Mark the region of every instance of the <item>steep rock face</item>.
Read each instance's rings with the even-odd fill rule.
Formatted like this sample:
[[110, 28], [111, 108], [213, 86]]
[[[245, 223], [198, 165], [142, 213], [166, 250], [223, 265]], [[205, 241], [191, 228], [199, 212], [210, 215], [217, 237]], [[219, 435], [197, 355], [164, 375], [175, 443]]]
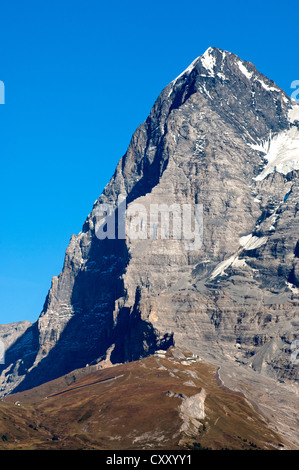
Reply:
[[9, 348], [12, 344], [14, 344], [19, 337], [24, 334], [25, 331], [32, 325], [31, 322], [27, 321], [18, 321], [20, 322], [16, 322], [7, 324], [0, 324], [0, 339], [4, 346], [5, 350]]
[[[136, 130], [126, 153], [120, 161], [112, 178], [95, 204], [80, 233], [72, 237], [66, 252], [63, 269], [60, 275], [54, 278], [40, 317], [6, 353], [6, 362], [1, 375], [3, 393], [29, 388], [92, 362], [99, 362], [108, 356], [112, 363], [133, 360], [175, 343], [199, 354], [210, 361], [233, 361], [285, 381], [296, 379], [298, 367], [290, 362], [291, 345], [298, 331], [299, 254], [298, 243], [298, 188], [299, 152], [298, 139], [299, 107], [273, 82], [258, 72], [252, 63], [241, 61], [236, 55], [211, 47], [162, 91], [146, 121]], [[182, 209], [186, 204], [193, 210], [196, 204], [203, 204], [203, 243], [197, 246], [171, 236], [161, 240], [160, 228], [150, 236], [151, 225], [148, 216], [154, 204], [178, 205]], [[125, 197], [128, 210], [138, 203], [145, 209], [139, 228], [147, 229], [146, 238], [131, 237], [99, 240], [97, 236], [98, 211], [102, 204], [109, 204], [116, 208], [116, 222], [118, 213], [117, 202], [120, 194]], [[116, 223], [116, 232], [119, 236], [122, 228]]]

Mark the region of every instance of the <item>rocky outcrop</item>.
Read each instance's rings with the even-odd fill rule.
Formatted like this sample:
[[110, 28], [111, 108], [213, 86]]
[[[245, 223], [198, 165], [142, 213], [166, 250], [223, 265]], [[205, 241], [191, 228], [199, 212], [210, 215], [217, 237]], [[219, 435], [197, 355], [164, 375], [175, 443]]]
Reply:
[[4, 324], [0, 324], [0, 339], [4, 346], [4, 349], [7, 350], [12, 344], [16, 342], [16, 341], [32, 324], [31, 322], [27, 321], [21, 321], [12, 323]]
[[[162, 91], [145, 122], [136, 130], [126, 153], [119, 162], [113, 176], [87, 218], [80, 233], [70, 239], [61, 275], [54, 277], [40, 317], [7, 351], [2, 373], [2, 393], [29, 388], [88, 364], [106, 360], [108, 350], [111, 363], [131, 361], [160, 349], [166, 349], [174, 343], [196, 353], [210, 361], [231, 361], [286, 382], [293, 382], [298, 375], [298, 367], [290, 362], [291, 344], [298, 332], [298, 207], [299, 148], [298, 143], [298, 106], [273, 82], [258, 72], [252, 63], [241, 61], [236, 55], [211, 47]], [[154, 227], [146, 217], [157, 204], [182, 208], [202, 207], [202, 238], [199, 245], [177, 236], [178, 220], [170, 217], [171, 230], [167, 238], [158, 223]], [[115, 208], [115, 239], [98, 239], [99, 211], [106, 203]], [[132, 223], [136, 206], [145, 209], [139, 217], [139, 236], [124, 236], [120, 215], [119, 194], [126, 198], [127, 215], [132, 210], [126, 221]]]

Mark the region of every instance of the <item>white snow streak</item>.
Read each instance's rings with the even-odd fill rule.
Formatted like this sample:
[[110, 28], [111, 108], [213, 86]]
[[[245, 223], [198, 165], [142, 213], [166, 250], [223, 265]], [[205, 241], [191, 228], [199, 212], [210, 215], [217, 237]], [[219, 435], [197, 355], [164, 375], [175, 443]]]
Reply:
[[[258, 144], [247, 144], [253, 149], [261, 152], [265, 154], [264, 156], [267, 161], [267, 163], [263, 170], [255, 179], [257, 181], [263, 180], [266, 176], [275, 171], [283, 174], [287, 174], [293, 170], [299, 170], [299, 131], [296, 126], [292, 126], [291, 128], [276, 135], [272, 135], [271, 131], [268, 139]], [[289, 112], [289, 120], [292, 124], [295, 121], [299, 121], [299, 105], [293, 106]]]
[[245, 249], [247, 251], [256, 249], [263, 245], [267, 242], [268, 238], [267, 236], [261, 237], [257, 237], [250, 234], [240, 238], [239, 240], [241, 248], [234, 254], [227, 259], [218, 264], [211, 274], [210, 279], [213, 279], [219, 276], [226, 274], [225, 271], [230, 266], [237, 268], [245, 268], [247, 265], [245, 259], [239, 259], [239, 257]]
[[214, 56], [211, 54], [212, 50], [212, 48], [208, 48], [206, 52], [201, 56], [201, 60], [202, 64], [206, 70], [210, 72], [211, 75], [214, 75], [214, 66], [216, 65], [216, 61]]
[[238, 61], [238, 66], [240, 70], [246, 77], [249, 81], [252, 77], [253, 73], [248, 71], [248, 70], [245, 66], [241, 61]]

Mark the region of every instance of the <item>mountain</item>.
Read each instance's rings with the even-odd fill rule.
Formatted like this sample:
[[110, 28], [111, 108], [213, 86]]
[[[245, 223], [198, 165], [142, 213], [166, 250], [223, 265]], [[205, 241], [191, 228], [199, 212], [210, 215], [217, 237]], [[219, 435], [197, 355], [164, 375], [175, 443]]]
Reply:
[[[41, 314], [7, 350], [0, 378], [2, 395], [32, 388], [89, 364], [109, 365], [139, 360], [159, 349], [166, 350], [175, 345], [196, 353], [204, 360], [219, 367], [223, 382], [233, 390], [241, 390], [249, 400], [257, 402], [267, 416], [282, 433], [291, 434], [294, 424], [294, 403], [299, 401], [294, 388], [298, 377], [298, 366], [291, 356], [298, 332], [299, 254], [298, 230], [299, 106], [271, 80], [264, 76], [249, 62], [243, 61], [234, 54], [217, 48], [210, 48], [162, 91], [145, 122], [135, 132], [125, 155], [120, 159], [114, 174], [88, 216], [80, 233], [72, 237], [66, 251], [62, 273], [54, 277]], [[268, 378], [273, 379], [278, 387], [268, 387]], [[128, 231], [124, 233], [124, 203], [127, 210], [125, 221]], [[101, 218], [106, 207], [110, 217]]]

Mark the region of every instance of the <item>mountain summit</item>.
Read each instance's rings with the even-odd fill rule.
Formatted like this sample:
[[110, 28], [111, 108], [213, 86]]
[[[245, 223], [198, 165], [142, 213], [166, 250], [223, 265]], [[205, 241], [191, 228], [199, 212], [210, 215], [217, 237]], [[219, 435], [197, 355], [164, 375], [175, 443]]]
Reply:
[[[181, 346], [222, 367], [223, 375], [233, 367], [250, 382], [266, 375], [291, 387], [298, 374], [298, 366], [291, 361], [291, 347], [297, 335], [299, 278], [298, 210], [299, 132], [299, 106], [271, 80], [264, 76], [249, 62], [243, 61], [234, 54], [217, 48], [210, 48], [161, 92], [145, 122], [135, 132], [125, 155], [120, 159], [114, 174], [88, 216], [80, 233], [72, 237], [66, 252], [62, 272], [54, 278], [39, 318], [7, 350], [1, 376], [2, 393], [25, 390], [90, 363], [120, 363], [134, 360], [174, 344]], [[104, 225], [98, 222], [103, 206], [116, 209], [107, 222], [115, 236], [105, 237]], [[126, 205], [126, 223], [132, 224], [129, 235], [122, 224], [120, 194]], [[148, 220], [154, 209], [159, 211], [154, 222]], [[172, 222], [172, 231], [164, 225]], [[193, 219], [188, 232], [187, 221]]]

